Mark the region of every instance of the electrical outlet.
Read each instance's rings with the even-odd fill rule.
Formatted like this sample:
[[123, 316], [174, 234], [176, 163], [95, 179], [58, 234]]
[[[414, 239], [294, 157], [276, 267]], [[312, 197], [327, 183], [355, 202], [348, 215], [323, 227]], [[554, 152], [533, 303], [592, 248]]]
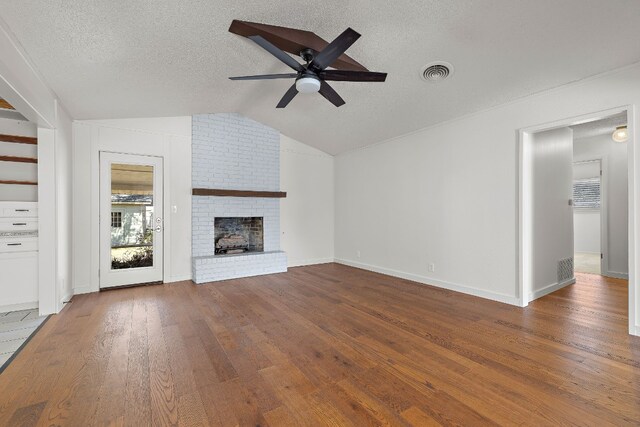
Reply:
[[435, 272], [435, 265], [434, 263], [430, 263], [428, 266], [429, 273], [430, 272]]
[[358, 251], [356, 251], [357, 258], [360, 258], [361, 257], [361, 253], [358, 249]]

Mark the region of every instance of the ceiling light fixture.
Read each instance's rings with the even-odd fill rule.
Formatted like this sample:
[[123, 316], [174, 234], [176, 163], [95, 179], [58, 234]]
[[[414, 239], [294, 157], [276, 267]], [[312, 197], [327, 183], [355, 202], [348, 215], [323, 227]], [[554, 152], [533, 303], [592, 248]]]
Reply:
[[297, 79], [295, 83], [297, 91], [301, 93], [314, 93], [320, 91], [321, 84], [319, 79], [313, 77], [305, 76]]
[[629, 136], [628, 134], [628, 130], [626, 125], [622, 125], [624, 126], [618, 126], [612, 135], [612, 139], [617, 142], [625, 142], [627, 141]]

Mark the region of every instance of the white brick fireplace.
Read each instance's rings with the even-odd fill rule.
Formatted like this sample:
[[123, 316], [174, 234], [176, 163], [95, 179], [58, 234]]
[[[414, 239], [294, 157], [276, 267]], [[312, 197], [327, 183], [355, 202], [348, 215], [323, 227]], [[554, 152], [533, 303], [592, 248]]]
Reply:
[[[192, 276], [194, 282], [199, 283], [287, 271], [287, 255], [280, 250], [280, 199], [264, 197], [238, 197], [194, 195], [192, 203]], [[272, 192], [278, 192], [280, 179], [280, 135], [278, 131], [237, 114], [216, 114], [194, 115], [192, 119], [192, 188], [197, 189], [242, 190]], [[233, 254], [215, 255], [214, 222], [216, 217], [262, 217], [264, 252], [252, 252]]]

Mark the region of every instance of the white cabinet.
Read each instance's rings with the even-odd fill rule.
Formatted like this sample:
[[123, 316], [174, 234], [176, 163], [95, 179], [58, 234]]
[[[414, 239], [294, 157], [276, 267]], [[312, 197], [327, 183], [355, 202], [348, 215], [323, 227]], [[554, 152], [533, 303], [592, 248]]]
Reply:
[[37, 251], [31, 251], [27, 252], [0, 253], [0, 312], [31, 308], [36, 308], [38, 305], [38, 255]]
[[1, 205], [3, 205], [0, 209], [0, 217], [9, 217], [32, 218], [37, 218], [38, 214], [37, 202], [0, 202]]
[[38, 304], [38, 233], [37, 202], [0, 202], [0, 312], [31, 308], [36, 308]]
[[37, 234], [32, 236], [18, 236], [4, 237], [0, 238], [0, 253], [32, 252], [37, 252], [38, 246]]
[[0, 218], [0, 233], [7, 232], [38, 232], [38, 222], [37, 218], [21, 218], [15, 217], [13, 218]]

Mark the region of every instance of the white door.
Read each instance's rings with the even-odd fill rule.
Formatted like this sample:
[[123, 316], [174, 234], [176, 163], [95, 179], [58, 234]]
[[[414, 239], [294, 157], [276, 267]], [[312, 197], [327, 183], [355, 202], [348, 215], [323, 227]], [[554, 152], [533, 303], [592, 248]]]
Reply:
[[571, 128], [561, 128], [534, 134], [532, 147], [533, 195], [533, 214], [532, 289], [534, 299], [555, 286], [573, 279], [572, 263], [574, 252], [573, 223], [573, 133]]
[[158, 157], [100, 152], [100, 288], [104, 288], [163, 281], [163, 187], [162, 158]]

